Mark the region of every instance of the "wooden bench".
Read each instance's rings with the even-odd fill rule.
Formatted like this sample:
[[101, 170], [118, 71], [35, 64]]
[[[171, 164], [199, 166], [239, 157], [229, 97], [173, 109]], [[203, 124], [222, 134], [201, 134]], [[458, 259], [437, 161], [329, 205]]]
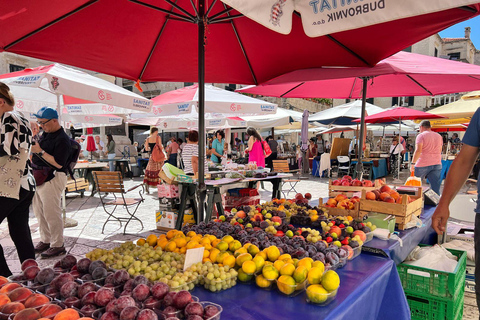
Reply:
[[89, 188], [89, 183], [83, 178], [76, 178], [75, 180], [71, 179], [67, 180], [66, 188], [65, 192], [68, 193], [72, 192], [76, 192], [80, 193], [80, 194], [83, 199], [84, 193], [84, 192], [88, 190]]

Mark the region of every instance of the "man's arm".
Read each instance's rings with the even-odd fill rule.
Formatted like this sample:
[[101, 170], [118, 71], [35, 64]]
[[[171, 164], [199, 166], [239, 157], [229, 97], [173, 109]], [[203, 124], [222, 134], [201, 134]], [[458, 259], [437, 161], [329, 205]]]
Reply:
[[450, 214], [449, 210], [449, 206], [451, 202], [465, 182], [470, 174], [477, 158], [479, 153], [479, 148], [464, 144], [462, 147], [461, 151], [453, 162], [448, 172], [441, 198], [432, 218], [432, 228], [439, 234], [443, 234], [448, 219]]
[[418, 143], [414, 152], [414, 154], [412, 158], [412, 163], [416, 163], [418, 160], [422, 152], [423, 147], [423, 143]]
[[51, 165], [57, 168], [57, 169], [61, 169], [63, 166], [57, 163], [52, 155], [49, 154], [45, 152], [44, 151], [43, 155], [39, 155], [39, 153], [43, 151], [38, 143], [32, 145], [31, 152], [37, 154], [35, 155], [42, 158]]

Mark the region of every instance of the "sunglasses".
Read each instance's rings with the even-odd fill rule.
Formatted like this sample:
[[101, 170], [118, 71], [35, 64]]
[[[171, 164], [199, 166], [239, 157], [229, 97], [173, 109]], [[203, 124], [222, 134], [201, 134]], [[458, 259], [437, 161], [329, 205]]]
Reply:
[[48, 120], [43, 122], [39, 121], [36, 122], [40, 125], [44, 125], [54, 119], [50, 119]]

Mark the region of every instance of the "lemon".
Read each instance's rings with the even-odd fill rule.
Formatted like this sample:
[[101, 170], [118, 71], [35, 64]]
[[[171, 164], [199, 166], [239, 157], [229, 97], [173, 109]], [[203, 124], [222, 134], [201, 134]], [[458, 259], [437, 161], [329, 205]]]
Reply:
[[323, 276], [321, 284], [322, 284], [323, 288], [324, 288], [329, 292], [336, 290], [339, 287], [340, 283], [340, 279], [338, 275], [335, 271], [332, 270], [328, 270]]
[[265, 261], [263, 257], [258, 255], [256, 255], [253, 259], [252, 261], [254, 262], [256, 266], [256, 271], [254, 272], [260, 272], [264, 266], [265, 265]]
[[229, 247], [228, 243], [224, 241], [221, 241], [214, 247], [221, 251], [226, 251], [230, 248]]
[[295, 291], [296, 287], [296, 282], [291, 276], [283, 275], [278, 278], [277, 282], [277, 286], [280, 291], [285, 294], [288, 295], [292, 294]]
[[233, 268], [235, 266], [236, 260], [234, 256], [233, 255], [229, 255], [224, 258], [222, 263], [223, 263], [224, 266], [230, 266], [228, 267]]
[[216, 260], [217, 255], [220, 253], [220, 250], [216, 248], [212, 248], [210, 251], [210, 255], [209, 257], [211, 261], [215, 262]]
[[247, 250], [249, 254], [250, 253], [253, 257], [254, 256], [260, 252], [259, 248], [255, 245], [251, 244], [253, 245], [248, 246]]
[[274, 265], [275, 269], [276, 268], [279, 272], [280, 270], [283, 266], [285, 263], [285, 262], [280, 260], [276, 260], [273, 265]]
[[293, 264], [289, 263], [286, 263], [281, 267], [280, 272], [281, 275], [285, 275], [292, 276], [295, 270], [295, 266]]
[[320, 264], [324, 269], [324, 263], [322, 261], [318, 260], [316, 261], [314, 261], [312, 265], [312, 267], [318, 267]]
[[234, 252], [234, 256], [237, 257], [241, 254], [246, 253], [247, 253], [247, 250], [244, 248], [240, 248], [235, 251]]
[[273, 262], [277, 260], [280, 255], [280, 253], [279, 249], [275, 246], [271, 246], [267, 248], [267, 255], [269, 260]]
[[231, 235], [227, 235], [223, 237], [222, 240], [223, 241], [227, 243], [228, 244], [234, 241], [234, 239]]
[[312, 264], [313, 260], [312, 259], [307, 257], [302, 259], [298, 262], [297, 267], [302, 266], [304, 266], [308, 269], [306, 270], [310, 270], [312, 268]]
[[147, 243], [151, 246], [155, 246], [157, 243], [158, 237], [157, 239], [156, 235], [153, 234], [149, 235], [146, 239], [146, 243]]
[[307, 277], [308, 271], [306, 267], [304, 266], [300, 266], [296, 268], [293, 274], [293, 277], [297, 283], [302, 283]]
[[307, 275], [308, 283], [311, 284], [320, 284], [321, 282], [324, 271], [324, 267], [312, 267], [308, 272], [308, 277]]
[[266, 252], [264, 251], [260, 251], [260, 252], [255, 255], [257, 255], [261, 256], [264, 260], [268, 260], [266, 259], [268, 258]]
[[251, 275], [252, 274], [256, 271], [256, 266], [255, 262], [248, 260], [250, 261], [245, 261], [242, 265], [241, 269], [247, 274]]
[[262, 271], [262, 275], [268, 280], [274, 280], [278, 278], [279, 274], [278, 270], [272, 265], [267, 265], [263, 267]]
[[142, 238], [140, 239], [138, 239], [136, 244], [139, 246], [143, 246], [146, 242], [146, 240]]
[[258, 286], [262, 288], [266, 288], [270, 287], [272, 282], [268, 280], [262, 275], [257, 275], [255, 280], [256, 280], [257, 287]]
[[246, 274], [242, 269], [239, 269], [238, 272], [238, 280], [243, 282], [247, 282], [251, 280], [253, 276], [253, 275]]
[[307, 296], [310, 301], [314, 303], [322, 303], [326, 301], [328, 297], [328, 291], [319, 284], [313, 284], [308, 287], [306, 291]]
[[228, 246], [229, 250], [233, 252], [234, 252], [239, 249], [243, 247], [242, 246], [241, 243], [237, 240], [233, 240], [235, 241], [230, 242]]
[[222, 264], [224, 259], [229, 256], [229, 253], [227, 252], [220, 252], [216, 257], [216, 263]]
[[291, 259], [292, 259], [290, 254], [283, 254], [279, 256], [278, 259], [279, 260], [285, 261], [285, 262]]
[[241, 267], [245, 261], [249, 261], [253, 259], [251, 255], [248, 253], [242, 253], [244, 254], [240, 254], [236, 259], [236, 263], [238, 267]]

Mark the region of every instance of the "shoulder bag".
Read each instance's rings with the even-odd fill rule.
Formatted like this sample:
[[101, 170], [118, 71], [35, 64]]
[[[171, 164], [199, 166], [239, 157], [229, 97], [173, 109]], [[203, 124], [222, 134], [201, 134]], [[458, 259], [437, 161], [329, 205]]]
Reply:
[[152, 152], [151, 156], [153, 160], [157, 162], [161, 162], [165, 161], [165, 156], [160, 143], [159, 144], [159, 139], [157, 135], [156, 143], [152, 151]]
[[23, 176], [26, 165], [28, 157], [28, 152], [24, 149], [20, 149], [20, 153], [18, 155], [10, 156], [6, 156], [0, 157], [0, 197], [12, 198], [18, 200], [21, 186], [21, 179]]

